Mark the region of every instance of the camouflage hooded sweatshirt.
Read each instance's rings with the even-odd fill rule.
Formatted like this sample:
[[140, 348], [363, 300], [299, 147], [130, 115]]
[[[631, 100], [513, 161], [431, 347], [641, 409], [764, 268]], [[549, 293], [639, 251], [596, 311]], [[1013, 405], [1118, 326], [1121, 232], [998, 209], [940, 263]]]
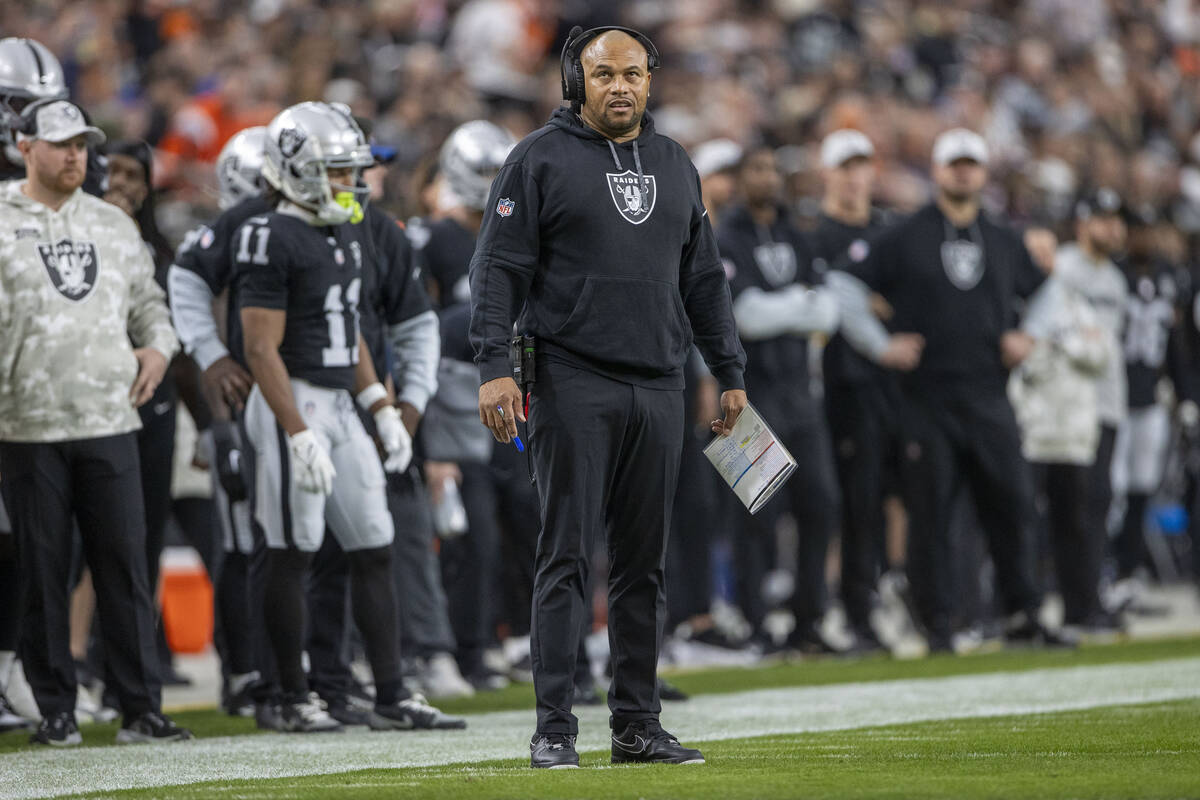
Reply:
[[155, 283], [153, 262], [133, 221], [120, 209], [78, 189], [56, 212], [23, 194], [20, 180], [0, 183], [0, 440], [15, 442], [48, 442], [96, 438], [140, 429], [139, 415], [128, 397], [138, 369], [133, 347], [152, 346], [170, 359], [179, 350], [161, 288]]

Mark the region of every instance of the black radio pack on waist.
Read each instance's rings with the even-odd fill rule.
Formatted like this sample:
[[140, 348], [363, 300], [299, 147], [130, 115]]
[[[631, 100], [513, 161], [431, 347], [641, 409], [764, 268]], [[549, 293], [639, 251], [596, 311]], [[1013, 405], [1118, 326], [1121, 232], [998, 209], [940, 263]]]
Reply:
[[535, 338], [529, 335], [517, 334], [510, 339], [510, 361], [513, 371], [513, 378], [520, 388], [523, 394], [527, 394], [536, 382], [536, 372], [535, 361], [536, 355]]

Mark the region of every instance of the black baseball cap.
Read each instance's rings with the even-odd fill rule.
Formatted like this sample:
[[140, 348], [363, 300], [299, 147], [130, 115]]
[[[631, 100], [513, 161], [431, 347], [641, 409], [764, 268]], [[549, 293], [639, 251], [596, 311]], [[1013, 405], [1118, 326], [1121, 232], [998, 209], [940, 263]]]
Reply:
[[1076, 205], [1075, 212], [1076, 219], [1085, 220], [1094, 216], [1122, 214], [1125, 209], [1118, 193], [1109, 187], [1100, 187], [1080, 198]]

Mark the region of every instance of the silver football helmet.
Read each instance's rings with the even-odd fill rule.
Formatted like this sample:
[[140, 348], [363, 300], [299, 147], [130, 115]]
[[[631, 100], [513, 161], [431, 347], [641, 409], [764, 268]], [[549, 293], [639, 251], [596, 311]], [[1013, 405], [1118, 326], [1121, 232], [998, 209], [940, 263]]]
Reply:
[[259, 195], [263, 188], [262, 170], [267, 129], [263, 126], [254, 126], [238, 132], [223, 147], [216, 161], [216, 169], [219, 192], [218, 205], [223, 211], [250, 197]]
[[460, 125], [449, 136], [442, 147], [439, 156], [439, 167], [451, 191], [463, 205], [476, 210], [482, 210], [486, 204], [492, 181], [503, 165], [509, 153], [516, 144], [515, 138], [503, 128], [485, 120], [475, 120]]
[[36, 40], [16, 37], [0, 38], [0, 141], [3, 145], [5, 157], [19, 165], [23, 159], [16, 147], [13, 129], [19, 122], [20, 112], [31, 102], [44, 99], [66, 99], [68, 95], [61, 65], [49, 49]]
[[[365, 137], [351, 116], [342, 109], [320, 102], [304, 102], [285, 109], [273, 119], [266, 129], [262, 176], [292, 202], [313, 212], [321, 224], [342, 224], [361, 212], [360, 202], [365, 199], [367, 190], [360, 171], [374, 164], [374, 159]], [[332, 184], [327, 177], [327, 169], [349, 168], [355, 171], [349, 184]]]

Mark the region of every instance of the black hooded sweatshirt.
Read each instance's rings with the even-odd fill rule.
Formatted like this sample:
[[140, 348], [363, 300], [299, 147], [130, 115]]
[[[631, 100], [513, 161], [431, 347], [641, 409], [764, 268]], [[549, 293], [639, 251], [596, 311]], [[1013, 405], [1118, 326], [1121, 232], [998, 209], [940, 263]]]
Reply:
[[545, 126], [518, 143], [493, 183], [470, 270], [472, 304], [471, 339], [483, 382], [511, 375], [507, 346], [517, 314], [520, 331], [537, 337], [540, 356], [638, 386], [659, 389], [683, 389], [685, 361], [693, 340], [723, 389], [743, 388], [745, 357], [738, 338], [725, 275], [701, 197], [697, 173], [682, 146], [656, 133], [650, 115], [644, 115], [638, 138], [618, 145], [584, 124], [576, 113], [561, 107]]

